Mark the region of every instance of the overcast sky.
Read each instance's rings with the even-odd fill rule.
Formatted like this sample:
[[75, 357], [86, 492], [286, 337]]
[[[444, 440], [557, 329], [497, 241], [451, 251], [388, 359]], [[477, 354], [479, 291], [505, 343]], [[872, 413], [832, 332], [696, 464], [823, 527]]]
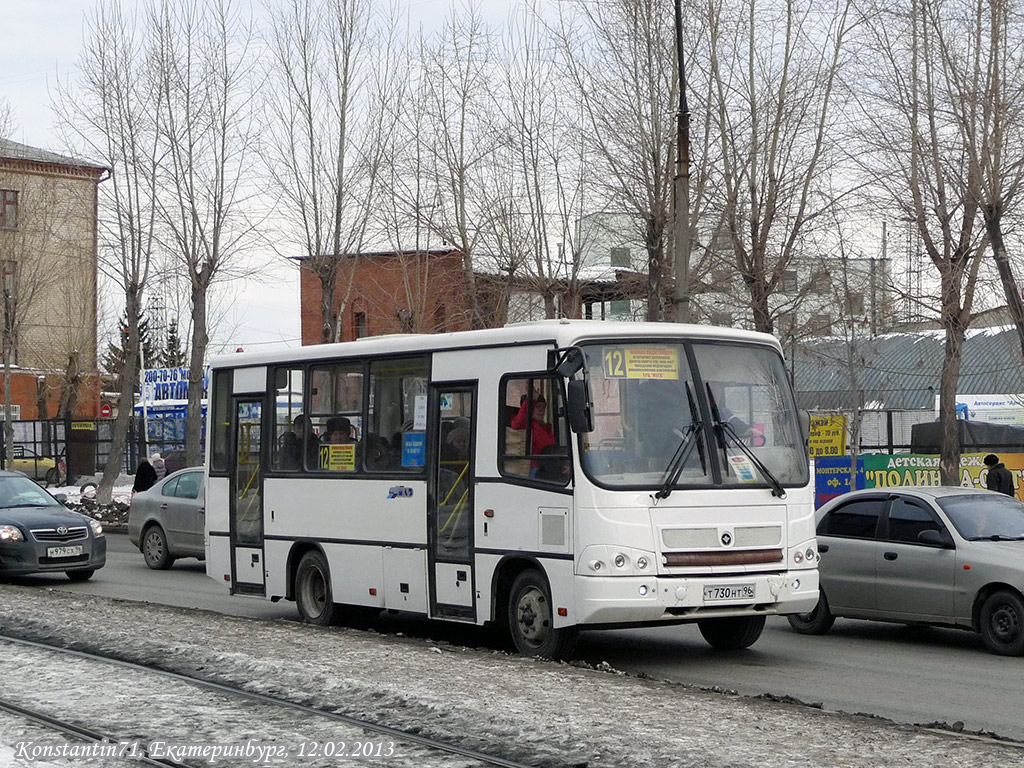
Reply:
[[[57, 81], [74, 75], [74, 67], [81, 48], [86, 13], [96, 5], [95, 0], [0, 0], [0, 95], [7, 99], [14, 111], [14, 130], [10, 138], [25, 144], [58, 152], [66, 152], [55, 131], [49, 99]], [[299, 336], [299, 306], [297, 273], [293, 267], [279, 260], [273, 260], [264, 284], [247, 283], [236, 290], [245, 299], [236, 301], [221, 325], [222, 330], [216, 346], [232, 351], [239, 346], [255, 348], [279, 342], [297, 347]], [[444, 17], [452, 0], [403, 0], [403, 4], [427, 27]], [[501, 21], [514, 0], [482, 0], [481, 5], [490, 21]], [[124, 301], [118, 301], [114, 313], [119, 313]]]

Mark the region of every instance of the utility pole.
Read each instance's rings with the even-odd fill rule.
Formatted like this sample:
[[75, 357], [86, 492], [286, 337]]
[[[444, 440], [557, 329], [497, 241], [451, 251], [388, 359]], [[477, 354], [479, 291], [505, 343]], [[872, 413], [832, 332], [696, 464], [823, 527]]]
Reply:
[[677, 151], [676, 172], [674, 180], [674, 204], [673, 221], [675, 274], [674, 289], [675, 318], [676, 322], [690, 322], [690, 294], [689, 271], [691, 246], [689, 221], [690, 209], [690, 155], [689, 112], [687, 103], [682, 30], [682, 17], [681, 0], [675, 0], [675, 30], [679, 87], [679, 101], [677, 117]]

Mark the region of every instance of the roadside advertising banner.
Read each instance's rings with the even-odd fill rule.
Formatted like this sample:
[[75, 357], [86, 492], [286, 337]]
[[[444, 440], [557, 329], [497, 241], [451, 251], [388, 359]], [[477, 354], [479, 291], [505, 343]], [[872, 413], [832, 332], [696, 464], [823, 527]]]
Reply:
[[810, 421], [809, 444], [811, 458], [841, 456], [845, 454], [845, 417], [841, 415], [834, 416], [811, 416]]
[[[856, 489], [894, 487], [910, 485], [940, 485], [939, 456], [916, 454], [870, 454], [857, 457]], [[816, 489], [816, 507], [843, 493], [853, 490], [850, 486], [850, 473], [851, 461], [849, 457], [821, 457], [815, 459]], [[960, 485], [965, 487], [985, 488], [987, 469], [983, 463], [985, 453], [961, 453]], [[1000, 459], [1012, 474], [1017, 497], [1024, 501], [1024, 454], [999, 454]]]

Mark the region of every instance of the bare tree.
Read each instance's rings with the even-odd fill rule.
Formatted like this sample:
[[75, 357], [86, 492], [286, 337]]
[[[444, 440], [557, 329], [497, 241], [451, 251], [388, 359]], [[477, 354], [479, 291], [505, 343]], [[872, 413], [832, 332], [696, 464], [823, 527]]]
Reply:
[[724, 194], [717, 201], [731, 242], [733, 261], [744, 286], [756, 330], [772, 333], [775, 320], [770, 298], [780, 289], [787, 270], [801, 255], [802, 235], [837, 202], [827, 193], [830, 174], [835, 164], [833, 129], [837, 120], [836, 87], [851, 26], [849, 13], [851, 0], [828, 0], [799, 4], [793, 0], [775, 4], [764, 0], [745, 0], [740, 4], [708, 0], [705, 9], [710, 51], [708, 73], [712, 86], [709, 114], [721, 143], [721, 162], [714, 175]]
[[495, 137], [492, 128], [494, 109], [494, 88], [491, 77], [494, 39], [476, 6], [470, 5], [460, 11], [454, 8], [438, 34], [431, 40], [421, 41], [419, 66], [424, 80], [424, 113], [433, 132], [421, 136], [425, 141], [423, 171], [426, 179], [425, 204], [417, 208], [421, 223], [430, 234], [457, 248], [463, 258], [463, 273], [469, 326], [475, 328], [486, 327], [494, 323], [478, 287], [474, 260], [482, 237], [493, 224], [495, 213], [488, 209], [483, 188], [483, 176], [493, 155]]
[[156, 197], [157, 169], [161, 159], [156, 128], [165, 107], [162, 92], [150, 69], [151, 57], [135, 18], [124, 15], [118, 2], [102, 0], [86, 22], [86, 40], [79, 63], [80, 79], [77, 85], [60, 86], [55, 107], [69, 146], [81, 147], [84, 154], [102, 162], [111, 172], [110, 180], [101, 186], [100, 270], [123, 292], [128, 328], [128, 340], [122, 384], [107, 464], [97, 491], [100, 503], [108, 503], [121, 466], [129, 434], [139, 370], [139, 326], [154, 247], [158, 207]]
[[189, 361], [188, 413], [185, 434], [186, 463], [192, 467], [200, 462], [202, 377], [209, 340], [209, 306], [211, 286], [217, 281], [243, 276], [240, 258], [244, 255], [250, 230], [246, 208], [252, 151], [255, 139], [251, 80], [250, 33], [247, 22], [228, 0], [177, 0], [150, 6], [148, 24], [155, 37], [154, 63], [165, 108], [156, 129], [167, 158], [160, 180], [162, 222], [168, 234], [167, 248], [188, 280], [191, 335]]
[[588, 147], [589, 183], [605, 199], [599, 207], [628, 213], [635, 223], [637, 239], [644, 244], [647, 256], [647, 319], [665, 320], [671, 293], [668, 281], [672, 274], [667, 241], [671, 228], [678, 78], [672, 65], [675, 56], [673, 4], [659, 0], [613, 0], [596, 4], [573, 0], [560, 18], [557, 34], [566, 70], [582, 113], [581, 137]]
[[868, 33], [867, 42], [876, 55], [863, 60], [862, 82], [868, 83], [861, 101], [866, 151], [859, 156], [882, 197], [882, 204], [895, 208], [914, 223], [926, 254], [936, 272], [940, 288], [939, 322], [945, 333], [945, 348], [940, 381], [939, 409], [942, 437], [940, 468], [943, 485], [959, 485], [959, 437], [956, 426], [955, 397], [961, 367], [963, 343], [971, 315], [981, 260], [986, 244], [983, 232], [979, 232], [978, 167], [971, 160], [951, 104], [950, 69], [944, 65], [942, 47], [943, 30], [930, 22], [929, 0], [910, 0], [893, 7], [890, 3], [865, 5], [863, 13]]
[[1024, 41], [1019, 4], [1011, 0], [947, 0], [922, 4], [922, 24], [928, 25], [935, 40], [935, 50], [945, 76], [943, 89], [948, 91], [947, 102], [971, 165], [970, 179], [976, 184], [980, 214], [1009, 309], [1024, 352], [1024, 304], [1008, 255], [1004, 228], [1006, 220], [1014, 217], [1024, 185], [1024, 113], [1020, 110], [1024, 95]]
[[271, 155], [271, 175], [284, 206], [279, 213], [294, 216], [302, 233], [289, 241], [299, 244], [308, 267], [319, 281], [321, 291], [322, 343], [339, 340], [345, 300], [337, 307], [335, 300], [343, 257], [357, 255], [362, 249], [372, 211], [376, 176], [366, 158], [376, 154], [375, 139], [362, 122], [364, 89], [369, 74], [378, 61], [372, 33], [372, 0], [287, 0], [285, 9], [274, 14], [271, 26], [272, 65], [269, 74], [274, 97], [270, 101], [271, 124], [266, 143]]

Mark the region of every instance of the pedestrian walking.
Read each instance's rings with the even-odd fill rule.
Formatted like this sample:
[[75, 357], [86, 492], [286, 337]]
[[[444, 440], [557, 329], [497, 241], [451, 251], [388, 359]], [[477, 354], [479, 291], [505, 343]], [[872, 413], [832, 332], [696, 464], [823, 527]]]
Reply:
[[994, 454], [989, 454], [984, 457], [983, 462], [989, 470], [987, 470], [986, 485], [987, 489], [1013, 496], [1015, 495], [1014, 483], [1012, 475], [1002, 462], [1000, 462], [998, 456]]
[[156, 451], [151, 458], [151, 462], [156, 474], [156, 481], [158, 482], [166, 476], [166, 464], [160, 453]]
[[147, 490], [153, 486], [157, 481], [156, 471], [147, 457], [143, 456], [140, 460], [139, 464], [136, 470], [132, 491], [135, 493]]

